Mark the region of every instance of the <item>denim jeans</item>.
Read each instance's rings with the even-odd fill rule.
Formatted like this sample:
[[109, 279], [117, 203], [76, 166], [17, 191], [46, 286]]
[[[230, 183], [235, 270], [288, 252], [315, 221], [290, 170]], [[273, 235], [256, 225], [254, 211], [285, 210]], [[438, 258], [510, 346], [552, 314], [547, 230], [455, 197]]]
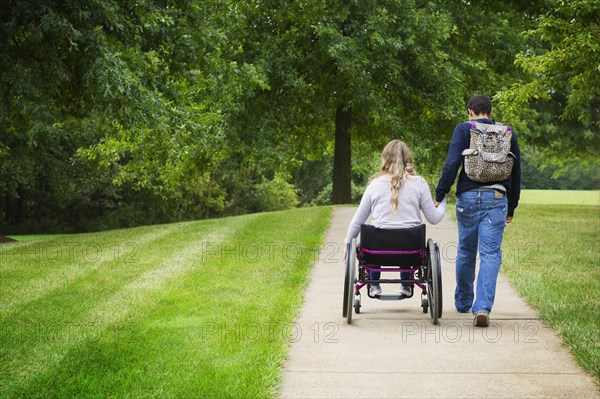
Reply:
[[[503, 232], [506, 225], [507, 207], [507, 200], [505, 195], [500, 195], [491, 190], [472, 190], [460, 194], [457, 200], [456, 209], [459, 241], [456, 262], [456, 276], [455, 305], [458, 312], [468, 312], [471, 308], [473, 313], [490, 313], [494, 302], [497, 279], [502, 260], [501, 247]], [[477, 277], [476, 296], [474, 296], [474, 285], [477, 253], [479, 249], [480, 269]]]

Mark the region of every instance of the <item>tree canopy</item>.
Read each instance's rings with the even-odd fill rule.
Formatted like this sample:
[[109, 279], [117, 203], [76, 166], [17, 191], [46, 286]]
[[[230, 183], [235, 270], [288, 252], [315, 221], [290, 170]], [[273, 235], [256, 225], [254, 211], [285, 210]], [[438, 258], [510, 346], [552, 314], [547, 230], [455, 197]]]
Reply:
[[556, 147], [582, 152], [598, 140], [598, 7], [593, 1], [505, 2], [491, 7], [484, 1], [302, 0], [286, 2], [227, 0], [138, 1], [104, 0], [55, 2], [51, 0], [6, 0], [0, 7], [0, 231], [80, 231], [286, 208], [299, 203], [353, 201], [352, 187], [364, 185], [382, 145], [396, 137], [410, 144], [422, 173], [431, 174], [441, 167], [454, 124], [465, 118], [465, 101], [476, 92], [495, 95], [501, 115], [524, 132], [525, 144], [546, 148], [550, 131]]
[[600, 138], [598, 134], [600, 127], [600, 52], [600, 29], [598, 22], [600, 15], [600, 6], [597, 2], [589, 0], [569, 1], [554, 0], [547, 3], [548, 7], [537, 19], [537, 25], [523, 33], [532, 42], [518, 53], [515, 62], [527, 75], [496, 95], [506, 116], [527, 133], [528, 142], [546, 149], [551, 154], [561, 157], [574, 154], [588, 158], [597, 158], [597, 150], [600, 146]]

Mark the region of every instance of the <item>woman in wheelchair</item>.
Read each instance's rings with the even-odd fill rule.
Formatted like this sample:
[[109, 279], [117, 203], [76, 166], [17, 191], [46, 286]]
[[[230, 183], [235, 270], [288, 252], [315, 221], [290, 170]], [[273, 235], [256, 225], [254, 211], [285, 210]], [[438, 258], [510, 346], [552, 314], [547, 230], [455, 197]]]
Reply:
[[[406, 144], [399, 140], [393, 140], [386, 145], [382, 153], [379, 172], [372, 176], [368, 185], [363, 195], [359, 206], [349, 226], [345, 242], [347, 244], [357, 237], [363, 224], [372, 216], [371, 224], [377, 228], [388, 229], [408, 228], [422, 225], [421, 210], [429, 223], [437, 224], [443, 219], [446, 205], [445, 199], [436, 209], [428, 185], [424, 179], [416, 174], [411, 152]], [[402, 284], [399, 293], [407, 297], [412, 296], [412, 284]], [[378, 283], [372, 283], [369, 294], [374, 297], [383, 293], [381, 287]], [[370, 272], [370, 280], [380, 280], [380, 272]], [[411, 278], [410, 272], [402, 272], [400, 278], [405, 281]]]

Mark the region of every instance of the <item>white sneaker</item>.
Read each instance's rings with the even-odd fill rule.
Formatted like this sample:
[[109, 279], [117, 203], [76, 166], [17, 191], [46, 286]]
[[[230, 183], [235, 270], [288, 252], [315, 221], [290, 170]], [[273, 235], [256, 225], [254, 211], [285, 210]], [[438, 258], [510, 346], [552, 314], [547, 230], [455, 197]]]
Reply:
[[408, 297], [412, 295], [412, 286], [411, 286], [407, 284], [402, 284], [399, 291], [400, 294], [405, 296]]
[[382, 288], [379, 286], [381, 285], [371, 285], [369, 292], [370, 296], [377, 296], [381, 294], [382, 294]]

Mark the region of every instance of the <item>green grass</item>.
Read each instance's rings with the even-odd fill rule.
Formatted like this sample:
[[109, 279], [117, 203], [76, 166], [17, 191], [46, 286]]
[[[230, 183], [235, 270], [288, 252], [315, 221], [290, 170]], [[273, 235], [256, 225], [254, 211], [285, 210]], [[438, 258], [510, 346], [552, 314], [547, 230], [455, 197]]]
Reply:
[[517, 209], [514, 221], [508, 226], [505, 232], [503, 248], [503, 272], [523, 297], [539, 312], [541, 319], [557, 332], [583, 368], [593, 374], [600, 383], [600, 207], [534, 205], [524, 204]]
[[290, 327], [298, 312], [311, 268], [330, 220], [331, 207], [301, 209], [236, 217], [59, 237], [0, 246], [0, 397], [24, 398], [51, 397], [188, 398], [262, 398], [276, 396], [282, 364], [287, 354]]
[[579, 205], [600, 206], [600, 190], [593, 190], [589, 191], [579, 190], [522, 190], [520, 203], [525, 204], [556, 205]]

